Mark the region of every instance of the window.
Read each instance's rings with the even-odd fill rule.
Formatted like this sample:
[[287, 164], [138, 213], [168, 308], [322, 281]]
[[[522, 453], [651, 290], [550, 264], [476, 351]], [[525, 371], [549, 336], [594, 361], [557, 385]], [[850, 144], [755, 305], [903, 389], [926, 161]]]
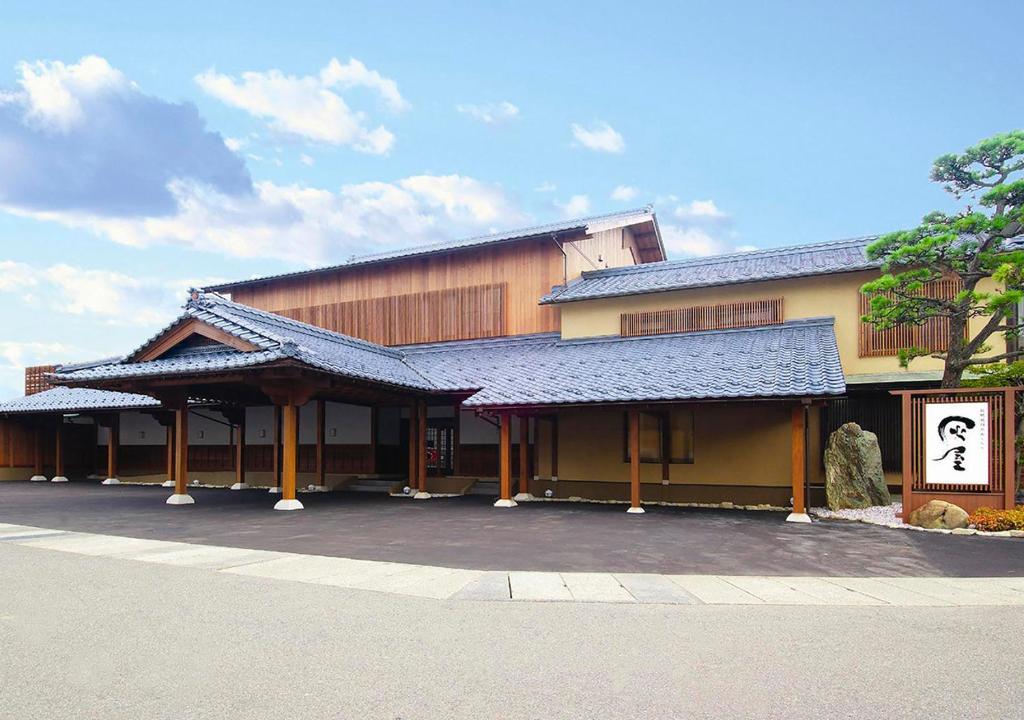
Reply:
[[[687, 464], [693, 462], [694, 419], [692, 410], [687, 408], [674, 408], [663, 411], [655, 412], [641, 412], [639, 419], [640, 430], [639, 435], [640, 463], [658, 463]], [[629, 412], [623, 413], [624, 432], [624, 462], [631, 461], [629, 439]]]
[[[950, 336], [950, 324], [948, 318], [936, 317], [928, 319], [919, 325], [901, 325], [883, 330], [879, 330], [866, 323], [860, 322], [859, 345], [859, 357], [896, 356], [902, 348], [918, 347], [935, 352], [944, 352], [948, 347]], [[960, 279], [944, 279], [928, 283], [922, 289], [922, 296], [952, 301], [963, 288]], [[865, 316], [870, 310], [870, 300], [867, 295], [860, 293], [860, 314]]]
[[722, 329], [765, 326], [783, 323], [784, 318], [783, 298], [779, 297], [710, 305], [705, 305], [650, 311], [624, 313], [620, 315], [620, 336], [628, 337]]

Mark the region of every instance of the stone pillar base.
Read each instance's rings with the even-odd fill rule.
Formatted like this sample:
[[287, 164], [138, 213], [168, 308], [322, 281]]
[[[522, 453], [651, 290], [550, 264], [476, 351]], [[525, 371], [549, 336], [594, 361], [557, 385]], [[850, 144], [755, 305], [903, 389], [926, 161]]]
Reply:
[[43, 475], [33, 475], [29, 481], [32, 482], [47, 482], [48, 478]]
[[56, 483], [64, 483], [68, 482], [68, 478], [64, 476], [56, 476], [51, 479], [51, 482]]
[[120, 484], [120, 480], [115, 477], [110, 477], [112, 478], [107, 478], [102, 481], [100, 485], [116, 485]]
[[418, 499], [422, 500], [429, 499], [433, 496], [428, 492], [422, 491], [417, 491], [413, 497], [413, 499]]
[[239, 490], [248, 489], [250, 486], [246, 483], [240, 483], [236, 482], [230, 486], [229, 490]]
[[175, 481], [171, 480], [168, 480], [161, 483], [161, 487], [175, 487]]
[[786, 522], [791, 522], [809, 524], [813, 522], [807, 513], [800, 513], [792, 512], [786, 517]]
[[300, 510], [304, 509], [303, 503], [296, 499], [281, 499], [274, 505], [274, 510], [289, 511]]
[[528, 502], [533, 500], [536, 498], [530, 493], [517, 493], [513, 498], [514, 501], [518, 503], [521, 502]]
[[166, 504], [171, 505], [187, 505], [194, 504], [194, 500], [189, 494], [174, 494], [166, 499]]
[[499, 499], [494, 503], [494, 507], [501, 508], [510, 508], [518, 506], [515, 500], [507, 499]]
[[282, 492], [280, 487], [276, 486], [272, 487], [270, 487], [268, 491], [271, 494], [279, 494]]
[[632, 507], [632, 506], [625, 511], [629, 514], [642, 514], [646, 512], [642, 507], [636, 506], [638, 507]]

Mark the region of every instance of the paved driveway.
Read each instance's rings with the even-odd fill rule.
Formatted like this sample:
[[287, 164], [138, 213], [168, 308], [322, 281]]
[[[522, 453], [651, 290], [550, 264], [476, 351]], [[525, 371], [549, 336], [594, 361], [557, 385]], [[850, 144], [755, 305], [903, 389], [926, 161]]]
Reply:
[[474, 569], [685, 574], [859, 576], [1024, 576], [1024, 541], [998, 538], [962, 537], [891, 530], [856, 523], [818, 522], [810, 526], [786, 523], [779, 513], [652, 507], [643, 516], [627, 515], [621, 505], [531, 502], [509, 510], [494, 509], [487, 498], [472, 496], [422, 501], [358, 493], [302, 494], [305, 511], [290, 513], [272, 511], [275, 498], [264, 491], [191, 490], [197, 505], [178, 507], [164, 505], [168, 489], [128, 485], [104, 487], [94, 483], [74, 482], [62, 485], [0, 482], [0, 522], [164, 540]]

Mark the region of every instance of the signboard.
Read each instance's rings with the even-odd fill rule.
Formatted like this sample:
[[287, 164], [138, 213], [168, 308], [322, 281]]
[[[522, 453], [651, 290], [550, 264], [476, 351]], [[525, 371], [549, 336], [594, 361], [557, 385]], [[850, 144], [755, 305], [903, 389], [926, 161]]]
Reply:
[[944, 403], [933, 402], [925, 405], [925, 484], [988, 485], [990, 456], [989, 445], [989, 404], [985, 402]]

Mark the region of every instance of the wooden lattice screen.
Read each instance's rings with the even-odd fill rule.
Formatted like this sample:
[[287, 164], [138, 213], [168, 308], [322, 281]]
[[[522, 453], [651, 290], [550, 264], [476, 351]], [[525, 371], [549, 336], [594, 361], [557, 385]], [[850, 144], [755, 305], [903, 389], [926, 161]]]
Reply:
[[46, 375], [55, 371], [56, 366], [52, 365], [42, 365], [26, 367], [25, 372], [25, 395], [30, 395], [44, 391], [52, 388], [53, 386], [48, 380]]
[[621, 336], [629, 337], [747, 327], [781, 324], [784, 320], [783, 297], [710, 305], [705, 305], [650, 311], [642, 311], [620, 314]]
[[[950, 326], [947, 318], [932, 318], [919, 325], [902, 325], [883, 330], [879, 330], [866, 323], [860, 323], [859, 346], [859, 357], [888, 356], [896, 356], [901, 349], [916, 347], [935, 352], [945, 351], [948, 347], [950, 336]], [[962, 282], [957, 278], [937, 280], [927, 284], [922, 289], [922, 296], [947, 300], [953, 299], [963, 289]], [[865, 316], [870, 310], [870, 298], [862, 293], [860, 297], [860, 314]]]
[[278, 311], [281, 315], [380, 344], [394, 345], [496, 337], [505, 335], [505, 284], [490, 284], [335, 303]]

